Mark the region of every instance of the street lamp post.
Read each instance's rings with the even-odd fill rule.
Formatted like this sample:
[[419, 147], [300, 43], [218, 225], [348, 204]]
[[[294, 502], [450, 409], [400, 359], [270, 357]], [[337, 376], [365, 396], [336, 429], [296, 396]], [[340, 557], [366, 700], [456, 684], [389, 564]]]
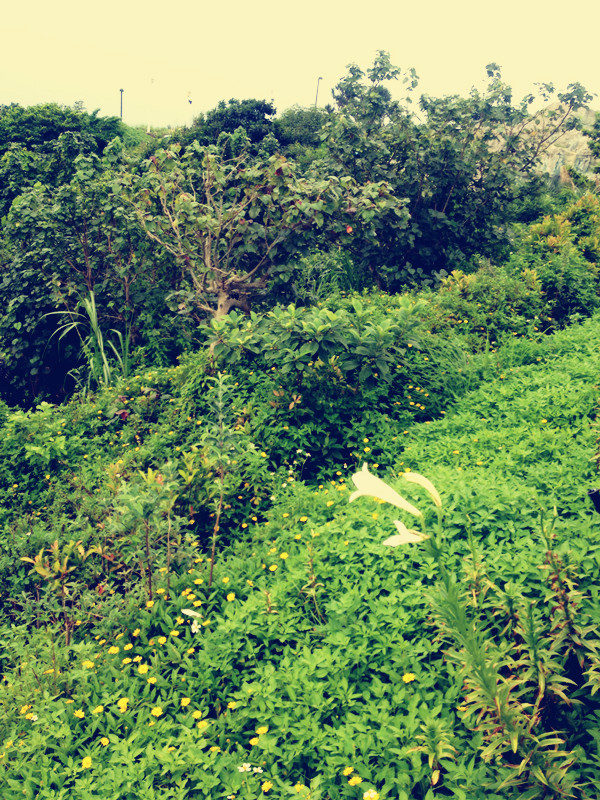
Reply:
[[319, 85], [322, 78], [320, 75], [318, 78], [317, 85], [315, 103], [315, 110], [317, 107], [319, 90]]
[[120, 92], [120, 117], [122, 121], [123, 115], [123, 93], [124, 91], [121, 87]]

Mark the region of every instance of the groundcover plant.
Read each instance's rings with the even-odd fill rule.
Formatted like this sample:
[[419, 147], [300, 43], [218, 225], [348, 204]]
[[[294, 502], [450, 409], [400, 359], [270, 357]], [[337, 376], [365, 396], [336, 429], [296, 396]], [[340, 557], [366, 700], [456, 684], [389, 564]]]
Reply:
[[[186, 367], [146, 373], [70, 406], [7, 413], [2, 446], [14, 513], [5, 512], [2, 551], [2, 671], [0, 772], [3, 798], [205, 797], [418, 798], [592, 797], [598, 778], [597, 730], [598, 516], [587, 494], [597, 481], [598, 317], [534, 344], [523, 358], [513, 346], [497, 378], [486, 380], [438, 418], [404, 427], [382, 416], [378, 432], [355, 444], [353, 463], [304, 482], [299, 473], [311, 454], [303, 450], [277, 469], [250, 439], [231, 408], [236, 393], [224, 377], [214, 382], [201, 419], [194, 410]], [[395, 455], [385, 475], [374, 458], [386, 451]], [[236, 500], [243, 517], [227, 516]]]

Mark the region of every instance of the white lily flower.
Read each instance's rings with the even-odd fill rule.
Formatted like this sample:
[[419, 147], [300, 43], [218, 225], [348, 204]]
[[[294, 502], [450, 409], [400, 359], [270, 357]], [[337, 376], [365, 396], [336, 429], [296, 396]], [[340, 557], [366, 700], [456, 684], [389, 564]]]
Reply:
[[374, 497], [391, 504], [417, 517], [422, 517], [422, 513], [405, 499], [397, 492], [376, 476], [369, 472], [366, 462], [361, 470], [352, 476], [352, 480], [358, 490], [349, 496], [349, 503], [361, 496], [369, 496]]
[[430, 481], [422, 475], [411, 471], [409, 472], [403, 473], [403, 477], [408, 481], [420, 485], [428, 492], [436, 506], [441, 509], [442, 507], [442, 503], [441, 498], [437, 490], [431, 481]]
[[418, 543], [429, 538], [429, 536], [414, 530], [408, 528], [400, 521], [394, 521], [399, 533], [386, 539], [382, 544], [386, 546], [394, 547], [405, 544], [411, 544]]

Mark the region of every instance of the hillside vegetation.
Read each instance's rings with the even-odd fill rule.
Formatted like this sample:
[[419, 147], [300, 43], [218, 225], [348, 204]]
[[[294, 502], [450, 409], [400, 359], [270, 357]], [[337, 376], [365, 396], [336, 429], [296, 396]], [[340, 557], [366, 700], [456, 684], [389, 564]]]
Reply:
[[[386, 480], [424, 513], [428, 532], [437, 531], [435, 505], [421, 487], [402, 478], [410, 470], [425, 474], [439, 490], [443, 506], [434, 549], [430, 539], [393, 548], [384, 546], [398, 516], [409, 526], [411, 515], [366, 496], [349, 503], [354, 469], [338, 470], [318, 484], [297, 479], [306, 452], [296, 453], [290, 474], [271, 475], [258, 464], [246, 466], [253, 486], [267, 479], [270, 509], [247, 511], [243, 521], [218, 531], [213, 564], [192, 523], [176, 512], [180, 498], [191, 499], [195, 458], [206, 462], [221, 437], [236, 436], [219, 423], [223, 378], [215, 391], [215, 409], [203, 426], [214, 433], [201, 450], [161, 424], [153, 469], [131, 445], [104, 458], [101, 440], [85, 436], [86, 459], [81, 435], [123, 389], [107, 390], [86, 405], [36, 411], [50, 431], [53, 418], [72, 462], [39, 478], [54, 487], [5, 527], [3, 566], [3, 719], [5, 797], [58, 797], [74, 790], [78, 797], [286, 796], [355, 797], [371, 789], [383, 797], [517, 797], [526, 785], [550, 782], [558, 792], [575, 782], [597, 781], [596, 719], [597, 651], [598, 516], [586, 496], [595, 474], [599, 318], [532, 344], [509, 348], [501, 374], [468, 393], [442, 418], [409, 427], [381, 417], [377, 434], [358, 443], [358, 461], [376, 475], [375, 455], [393, 449], [399, 458]], [[161, 387], [163, 411], [175, 415], [195, 398], [182, 366], [158, 382], [152, 373], [135, 378], [130, 407]], [[15, 416], [5, 424], [5, 442]]]
[[494, 64], [487, 93], [464, 98], [420, 99], [420, 117], [392, 99], [385, 83], [402, 79], [410, 94], [415, 80], [380, 55], [367, 73], [354, 66], [335, 89], [336, 109], [288, 111], [274, 124], [269, 103], [229, 101], [196, 121], [194, 128], [148, 144], [117, 121], [58, 107], [0, 108], [0, 172], [4, 180], [0, 259], [2, 386], [0, 408], [0, 782], [1, 800], [136, 800], [304, 798], [314, 800], [476, 800], [594, 798], [600, 781], [599, 486], [600, 202], [591, 182], [579, 175], [569, 190], [535, 177], [534, 166], [587, 97], [582, 87], [572, 86], [534, 136], [527, 101], [516, 107]]

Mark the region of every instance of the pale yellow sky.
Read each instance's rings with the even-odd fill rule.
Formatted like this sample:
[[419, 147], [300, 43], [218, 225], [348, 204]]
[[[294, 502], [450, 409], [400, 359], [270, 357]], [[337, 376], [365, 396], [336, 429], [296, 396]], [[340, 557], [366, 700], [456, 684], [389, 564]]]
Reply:
[[[314, 105], [318, 77], [322, 75], [319, 91], [319, 106], [331, 101], [331, 90], [351, 61], [367, 69], [379, 48], [391, 52], [392, 63], [405, 68], [414, 67], [421, 79], [417, 94], [467, 94], [472, 85], [484, 86], [486, 64], [493, 61], [502, 65], [504, 77], [519, 97], [532, 90], [535, 82], [553, 82], [559, 90], [576, 81], [600, 95], [597, 39], [600, 28], [600, 4], [595, 0], [572, 0], [571, 4], [519, 0], [491, 3], [474, 0], [414, 2], [379, 0], [355, 5], [337, 0], [303, 0], [293, 5], [269, 0], [214, 2], [183, 0], [169, 6], [162, 0], [107, 0], [93, 4], [74, 0], [30, 1], [26, 4], [13, 3], [2, 11], [2, 47], [0, 51], [0, 102], [28, 105], [43, 102], [71, 104], [80, 99], [89, 111], [99, 107], [102, 114], [119, 114], [120, 88], [124, 89], [123, 119], [130, 124], [173, 125], [188, 124], [197, 113], [213, 108], [220, 99], [272, 98], [279, 112], [295, 104]], [[600, 109], [600, 99], [591, 104]]]

